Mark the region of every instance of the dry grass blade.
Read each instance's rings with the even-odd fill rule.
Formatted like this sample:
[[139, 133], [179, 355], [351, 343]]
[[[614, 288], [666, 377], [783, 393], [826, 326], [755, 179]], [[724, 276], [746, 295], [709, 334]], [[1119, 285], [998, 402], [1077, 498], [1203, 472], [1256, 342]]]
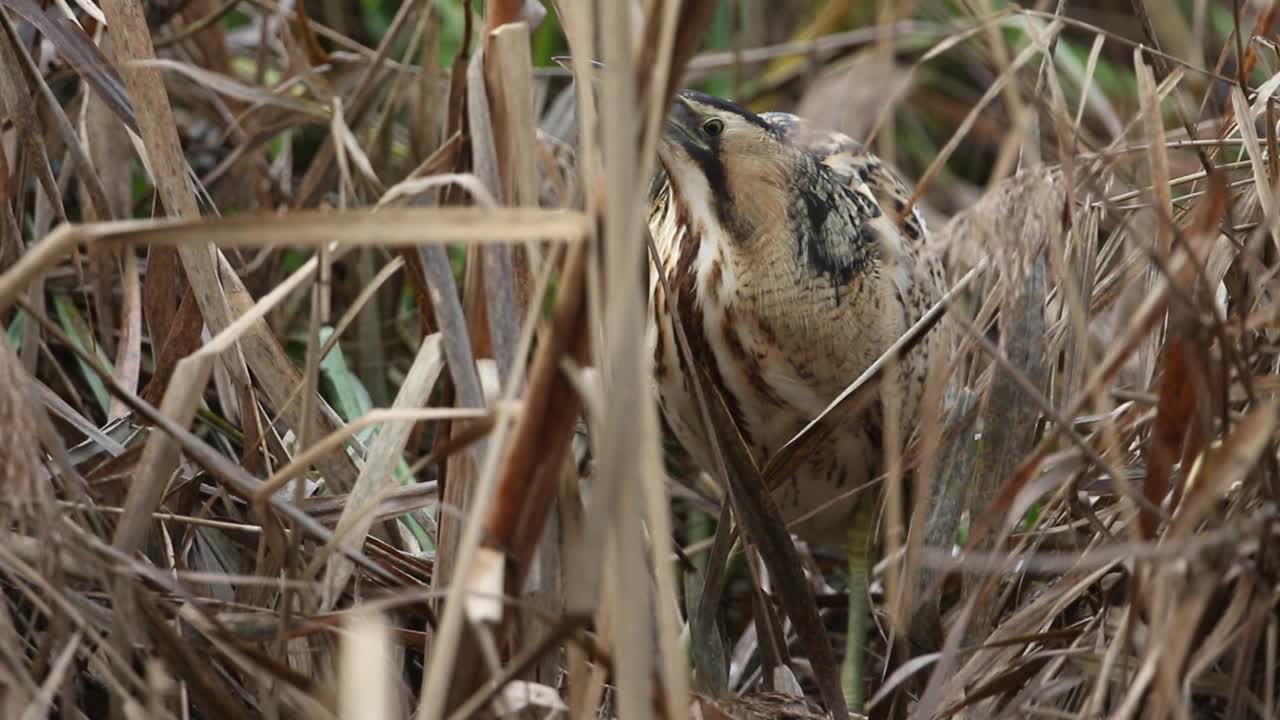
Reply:
[[212, 91], [258, 106], [272, 106], [292, 111], [311, 119], [326, 120], [330, 118], [330, 113], [320, 104], [303, 100], [287, 95], [267, 91], [235, 80], [188, 63], [184, 63], [166, 59], [156, 59], [149, 61], [138, 61], [139, 65], [165, 70], [184, 76], [193, 82]]
[[[1045, 311], [1049, 281], [1048, 249], [1062, 246], [1064, 212], [1061, 176], [1052, 170], [1035, 168], [1004, 182], [997, 193], [965, 216], [965, 228], [949, 230], [953, 242], [968, 242], [996, 251], [1003, 296], [999, 318], [1000, 360], [992, 375], [982, 406], [982, 446], [975, 459], [969, 490], [971, 507], [987, 507], [1005, 479], [1009, 477], [1022, 459], [1034, 446], [1040, 409], [1036, 400], [1046, 395], [1051, 380], [1044, 340], [1047, 335]], [[998, 607], [990, 600], [978, 599], [966, 635], [966, 645], [976, 645], [987, 635]], [[965, 582], [964, 598], [993, 592], [994, 584], [984, 577]], [[1030, 392], [1011, 376], [1012, 371], [1030, 383]]]
[[1213, 504], [1230, 492], [1235, 484], [1244, 480], [1256, 467], [1273, 435], [1277, 421], [1277, 400], [1272, 398], [1238, 421], [1232, 433], [1217, 447], [1212, 449], [1188, 476], [1186, 497], [1177, 509], [1168, 535], [1175, 538], [1189, 536], [1203, 520]]
[[[936, 450], [926, 445], [921, 452], [922, 462], [917, 471], [920, 480], [929, 482], [928, 491], [917, 494], [916, 503], [920, 511], [912, 519], [913, 526], [924, 530], [912, 534], [912, 542], [919, 545], [909, 550], [908, 567], [915, 573], [911, 587], [913, 606], [909, 638], [922, 651], [937, 651], [947, 638], [943, 629], [941, 581], [946, 578], [936, 567], [918, 561], [922, 548], [947, 548], [954, 545], [977, 449], [972, 441], [972, 426], [976, 400], [972, 392], [964, 391], [953, 401], [950, 414], [938, 420], [946, 423], [940, 437], [930, 442], [930, 426], [927, 420], [921, 429], [924, 442], [941, 444]], [[932, 370], [930, 394], [941, 393], [946, 369], [940, 361]]]
[[[191, 181], [193, 173], [182, 154], [176, 121], [158, 70], [136, 62], [156, 59], [152, 39], [139, 6], [125, 0], [109, 0], [104, 7], [124, 69], [125, 80], [134, 103], [149, 169], [167, 214], [192, 220], [201, 214]], [[238, 274], [230, 272], [224, 255], [207, 241], [179, 245], [178, 253], [205, 322], [217, 333], [227, 328], [245, 310], [232, 304], [243, 303], [249, 294]], [[232, 382], [244, 397], [249, 397], [249, 367], [260, 377], [269, 379], [265, 389], [277, 404], [285, 407], [284, 396], [296, 383], [293, 367], [277, 339], [262, 322], [246, 328], [241, 347], [223, 362]], [[306, 402], [302, 411], [294, 410], [287, 415], [290, 425], [304, 437], [308, 427], [331, 428], [332, 424], [327, 418], [314, 418]], [[354, 477], [344, 455], [330, 458], [327, 469], [337, 488], [346, 489]]]
[[[48, 85], [36, 70], [36, 64], [7, 16], [0, 16], [6, 36], [0, 51], [8, 67], [21, 67], [24, 72], [10, 72], [0, 84], [0, 100], [9, 106], [8, 115], [17, 121], [25, 142], [30, 143], [35, 139], [29, 134], [36, 132], [30, 114], [41, 109], [53, 116], [56, 128], [71, 155], [72, 161], [81, 168], [80, 176], [87, 192], [90, 206], [98, 217], [111, 217], [112, 208], [108, 203], [102, 182], [85, 153], [69, 121]], [[49, 168], [41, 166], [38, 176], [44, 190], [57, 198], [58, 192], [49, 181]], [[36, 149], [41, 158], [47, 155], [47, 149], [42, 142]], [[54, 210], [62, 217], [62, 204], [58, 203]], [[25, 77], [29, 88], [19, 87]]]
[[354, 614], [348, 624], [344, 638], [339, 677], [342, 684], [339, 690], [339, 719], [344, 720], [383, 720], [392, 716], [393, 700], [390, 678], [394, 675], [388, 657], [391, 647], [389, 633], [385, 618], [375, 611], [364, 610]]
[[[140, 548], [151, 525], [151, 514], [157, 509], [179, 460], [180, 448], [175, 439], [163, 433], [156, 433], [149, 439], [140, 462], [141, 473], [130, 486], [123, 516], [113, 539], [113, 545], [126, 555]], [[200, 394], [191, 392], [191, 388], [202, 388], [207, 384], [213, 367], [214, 357], [207, 354], [199, 354], [185, 359], [179, 363], [159, 411], [179, 426], [187, 427], [194, 417]]]
[[756, 466], [714, 384], [707, 379], [704, 385], [712, 390], [708, 403], [716, 433], [722, 438], [735, 514], [746, 530], [746, 537], [755, 544], [773, 576], [783, 606], [808, 650], [824, 704], [833, 717], [846, 717], [848, 712], [838, 679], [838, 668], [803, 573], [803, 569], [780, 512], [768, 492], [769, 485]]
[[[143, 420], [156, 426], [158, 430], [173, 437], [186, 455], [202, 466], [234, 495], [247, 499], [251, 498], [264, 484], [169, 417], [118, 384], [116, 380], [90, 356], [86, 354], [81, 358], [103, 381], [114, 395], [122, 400]], [[269, 501], [273, 509], [296, 524], [302, 531], [322, 542], [331, 542], [334, 536], [328, 529], [278, 495], [272, 495]], [[362, 554], [343, 549], [346, 556], [377, 577], [391, 579], [385, 570]], [[33, 314], [52, 336], [65, 339], [60, 330], [42, 315]]]
[[[623, 7], [596, 2], [596, 16], [603, 22], [600, 39], [605, 70], [600, 96], [600, 152], [605, 159], [602, 216], [599, 221], [599, 255], [603, 260], [603, 275], [587, 270], [599, 285], [608, 289], [603, 305], [591, 307], [594, 318], [603, 325], [602, 340], [595, 353], [603, 381], [617, 389], [605, 396], [598, 452], [600, 473], [586, 530], [587, 547], [608, 547], [612, 552], [580, 554], [587, 569], [582, 587], [592, 594], [598, 581], [610, 590], [612, 614], [610, 618], [618, 684], [618, 712], [625, 717], [641, 717], [652, 710], [654, 638], [652, 616], [669, 600], [650, 596], [647, 569], [640, 560], [643, 543], [642, 514], [635, 510], [644, 502], [643, 486], [660, 476], [655, 469], [658, 450], [656, 409], [641, 396], [651, 372], [647, 366], [648, 354], [641, 351], [645, 314], [641, 275], [634, 270], [644, 259], [639, 181], [634, 170], [651, 155], [642, 156], [648, 113], [641, 113], [653, 71], [637, 72], [633, 67], [634, 33], [644, 32], [653, 40], [646, 45], [656, 52], [669, 48], [670, 29], [658, 9], [671, 3], [652, 4], [643, 28], [632, 28], [635, 18]], [[678, 702], [674, 718], [681, 718], [688, 709]], [[582, 604], [581, 592], [571, 602]], [[664, 60], [655, 57], [654, 69]]]
[[[369, 513], [369, 505], [376, 505], [396, 482], [395, 465], [400, 461], [412, 427], [406, 423], [381, 430], [370, 448], [369, 460], [362, 469], [349, 494], [335, 532], [348, 547], [360, 547], [376, 517]], [[396, 396], [393, 409], [406, 410], [420, 407], [426, 404], [443, 369], [443, 359], [439, 336], [434, 335], [425, 339]], [[329, 610], [337, 600], [355, 568], [348, 559], [335, 555], [326, 566], [325, 585], [322, 608]]]
[[0, 309], [9, 307], [32, 279], [86, 243], [190, 247], [205, 243], [224, 248], [245, 247], [324, 247], [332, 244], [412, 246], [424, 243], [467, 242], [502, 242], [547, 239], [581, 240], [588, 228], [581, 213], [528, 209], [482, 210], [471, 208], [412, 209], [406, 208], [363, 212], [334, 213], [322, 211], [302, 211], [283, 216], [163, 221], [126, 221], [62, 226], [0, 277]]
[[[1033, 44], [1027, 47], [1015, 57], [996, 81], [991, 86], [967, 116], [964, 124], [952, 136], [948, 143], [938, 154], [918, 182], [916, 191], [903, 212], [904, 216], [916, 206], [934, 175], [960, 144], [977, 118], [981, 109], [998, 95], [1014, 78], [1017, 70], [1031, 60], [1034, 55], [1041, 50], [1040, 46]], [[1055, 37], [1062, 27], [1060, 21], [1056, 19], [1042, 31], [1041, 40], [1047, 41]]]
[[[523, 24], [496, 28], [490, 33], [488, 46], [495, 55], [491, 58], [481, 53], [469, 71], [468, 99], [474, 164], [488, 187], [513, 205], [532, 205], [529, 188], [534, 173], [530, 164], [532, 145], [531, 131], [533, 125], [527, 111], [497, 126], [490, 115], [489, 92], [513, 105], [503, 108], [500, 117], [509, 118], [512, 111], [531, 107], [528, 30]], [[519, 338], [520, 313], [517, 302], [512, 248], [504, 244], [481, 249], [480, 272], [483, 278], [485, 302], [480, 309], [488, 326], [490, 338], [500, 377], [508, 383], [515, 360], [515, 346]], [[518, 170], [509, 166], [499, 175], [499, 158], [526, 158], [525, 167]], [[502, 135], [505, 152], [499, 153], [495, 139], [498, 134]], [[516, 197], [516, 182], [525, 187], [524, 197]], [[486, 82], [482, 79], [486, 73], [491, 79]]]
[[55, 9], [43, 10], [32, 0], [5, 0], [4, 4], [33, 25], [48, 39], [79, 75], [92, 84], [97, 93], [122, 122], [134, 133], [139, 133], [138, 122], [123, 81], [115, 69], [81, 27], [65, 17], [57, 17]]
[[[1280, 2], [1053, 3], [1036, 10], [996, 3], [585, 1], [388, 2], [0, 0], [0, 423], [9, 433], [0, 451], [0, 717], [426, 717], [765, 719], [842, 713], [833, 647], [864, 644], [869, 708], [877, 718], [1274, 717], [1280, 704], [1280, 570], [1275, 560], [1280, 492], [1280, 78], [1270, 60]], [[923, 222], [901, 228], [942, 261], [952, 290], [860, 377], [823, 382], [821, 364], [854, 355], [853, 340], [808, 359], [774, 350], [752, 274], [712, 256], [759, 261], [757, 238], [725, 247], [716, 227], [742, 198], [732, 136], [698, 144], [710, 193], [681, 208], [689, 223], [668, 289], [665, 234], [645, 239], [645, 210], [674, 91], [687, 87], [749, 107], [768, 126], [785, 110], [863, 143], [848, 156], [889, 215], [918, 208]], [[834, 568], [822, 544], [793, 545], [768, 489], [803, 461], [822, 456], [876, 393], [888, 428], [874, 436], [887, 504], [879, 524], [853, 523], [884, 540], [874, 569]], [[794, 199], [751, 229], [802, 228], [823, 213]], [[803, 414], [760, 412], [726, 393], [745, 380]], [[800, 242], [763, 261], [772, 281], [804, 269], [812, 249]], [[956, 345], [900, 377], [916, 343], [941, 329]], [[693, 264], [694, 309], [645, 293], [646, 279], [679, 296]], [[672, 360], [690, 369], [688, 407], [667, 392]], [[764, 424], [795, 435], [769, 458], [756, 451]], [[886, 200], [869, 147], [908, 189]], [[803, 311], [803, 338], [821, 338], [825, 296]], [[710, 447], [675, 446], [697, 419]], [[866, 598], [874, 612], [846, 615], [847, 600]], [[666, 179], [689, 191], [664, 150]], [[835, 278], [799, 275], [825, 294]], [[852, 496], [833, 489], [824, 510]]]

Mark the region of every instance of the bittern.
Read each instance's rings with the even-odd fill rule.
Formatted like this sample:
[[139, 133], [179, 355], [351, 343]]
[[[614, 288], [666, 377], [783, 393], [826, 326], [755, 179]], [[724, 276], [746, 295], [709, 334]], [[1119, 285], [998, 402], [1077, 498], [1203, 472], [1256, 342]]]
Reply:
[[[651, 190], [649, 223], [671, 294], [651, 271], [648, 346], [653, 355], [658, 399], [669, 426], [697, 464], [710, 471], [715, 460], [692, 385], [707, 378], [714, 384], [758, 466], [763, 464], [887, 350], [942, 295], [944, 278], [940, 261], [926, 250], [926, 224], [913, 210], [902, 218], [910, 193], [891, 169], [847, 135], [816, 131], [798, 117], [783, 113], [756, 114], [725, 100], [690, 90], [676, 96], [659, 145], [660, 169]], [[884, 472], [884, 413], [879, 398], [801, 464], [773, 496], [787, 522], [810, 516], [792, 525], [792, 531], [814, 546], [845, 546], [850, 571], [849, 630], [852, 640], [843, 666], [842, 683], [851, 711], [863, 706], [863, 653], [868, 617], [867, 582], [878, 493], [854, 492]], [[937, 327], [899, 364], [897, 395], [904, 439], [919, 406], [931, 357], [943, 352], [943, 331]], [[693, 365], [681, 355], [674, 325], [682, 323]]]

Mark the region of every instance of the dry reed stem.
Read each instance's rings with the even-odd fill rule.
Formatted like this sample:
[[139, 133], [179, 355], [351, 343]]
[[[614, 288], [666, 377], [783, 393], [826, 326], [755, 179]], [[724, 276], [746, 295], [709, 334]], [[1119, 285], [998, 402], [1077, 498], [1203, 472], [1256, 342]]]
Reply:
[[[462, 39], [452, 81], [436, 67], [446, 2], [403, 2], [377, 41], [349, 38], [342, 18], [314, 6], [284, 10], [270, 0], [234, 8], [250, 20], [232, 33], [223, 21], [232, 4], [204, 2], [146, 20], [132, 3], [104, 2], [106, 30], [92, 9], [10, 0], [0, 12], [0, 414], [14, 431], [1, 456], [0, 713], [140, 716], [403, 716], [423, 689], [404, 682], [426, 642], [428, 688], [482, 668], [490, 682], [454, 683], [438, 714], [484, 714], [532, 668], [555, 678], [559, 652], [569, 655], [568, 713], [762, 718], [813, 710], [754, 695], [771, 680], [770, 664], [791, 661], [806, 682], [821, 626], [800, 637], [768, 628], [771, 609], [757, 583], [712, 564], [701, 608], [681, 606], [671, 545], [685, 509], [710, 507], [701, 484], [659, 463], [652, 407], [629, 466], [619, 438], [627, 407], [644, 403], [648, 372], [641, 342], [642, 294], [623, 292], [644, 249], [637, 233], [645, 175], [669, 90], [686, 73], [784, 58], [742, 97], [787, 102], [862, 45], [893, 51], [909, 90], [886, 97], [867, 119], [880, 146], [922, 178], [918, 202], [960, 208], [969, 218], [937, 234], [957, 277], [985, 262], [982, 279], [951, 299], [965, 341], [952, 359], [958, 398], [983, 398], [986, 414], [926, 415], [891, 474], [969, 475], [966, 457], [982, 457], [991, 503], [948, 504], [949, 486], [914, 507], [909, 535], [896, 531], [907, 518], [888, 517], [889, 558], [882, 564], [890, 629], [910, 620], [935, 652], [888, 665], [872, 705], [877, 713], [904, 699], [913, 717], [1269, 717], [1276, 713], [1277, 76], [1267, 77], [1267, 38], [1280, 4], [1196, 3], [1242, 31], [1226, 36], [1159, 3], [1138, 3], [1131, 35], [1083, 22], [1065, 2], [1043, 12], [970, 3], [968, 18], [917, 14], [889, 24], [812, 37], [849, 3], [825, 3], [814, 16], [779, 2], [765, 30], [723, 17], [735, 50], [697, 52], [715, 4], [657, 2], [610, 28], [616, 4], [561, 3], [571, 30], [585, 141], [579, 147], [586, 211], [534, 210], [549, 163], [531, 110], [555, 72], [529, 69], [524, 32], [504, 26], [529, 8], [522, 2], [487, 2], [483, 28]], [[437, 501], [438, 483], [394, 488], [392, 465], [429, 480], [438, 463], [479, 460], [463, 542], [440, 545], [440, 557], [410, 555], [432, 533], [422, 508]], [[501, 397], [425, 396], [441, 358], [414, 365], [418, 337], [474, 342], [447, 360], [450, 374], [490, 353], [498, 360]], [[747, 697], [693, 698], [676, 631], [692, 615], [696, 663], [703, 664], [716, 619], [736, 638], [729, 694]], [[966, 184], [1057, 162], [1039, 225], [1061, 232], [1014, 231], [1034, 201]], [[357, 357], [375, 409], [340, 407], [318, 394], [324, 358]], [[521, 598], [536, 553], [563, 552], [566, 597]], [[382, 610], [392, 632], [352, 654], [346, 641], [374, 640], [370, 631], [346, 632], [347, 601]], [[588, 494], [579, 496], [579, 471], [566, 451], [581, 414], [587, 416], [593, 456]], [[508, 244], [531, 251], [529, 280], [511, 291], [502, 262], [480, 266]], [[604, 55], [615, 75], [597, 86], [610, 100], [596, 125], [587, 61]], [[443, 244], [466, 245], [461, 321]], [[461, 559], [443, 625], [425, 605]], [[991, 584], [987, 604], [957, 591], [958, 577]], [[405, 522], [373, 524], [412, 511], [427, 535], [401, 537]], [[540, 325], [540, 296], [555, 284], [557, 317]], [[434, 248], [382, 265], [381, 246]], [[417, 434], [449, 423], [428, 458]], [[135, 194], [131, 150], [153, 187]], [[1028, 370], [1021, 348], [1044, 352], [1046, 370]], [[308, 344], [304, 374], [282, 346]], [[420, 317], [393, 303], [403, 284]], [[771, 587], [790, 612], [796, 588]], [[477, 208], [414, 208], [411, 204], [473, 203]], [[158, 207], [169, 219], [124, 220]]]

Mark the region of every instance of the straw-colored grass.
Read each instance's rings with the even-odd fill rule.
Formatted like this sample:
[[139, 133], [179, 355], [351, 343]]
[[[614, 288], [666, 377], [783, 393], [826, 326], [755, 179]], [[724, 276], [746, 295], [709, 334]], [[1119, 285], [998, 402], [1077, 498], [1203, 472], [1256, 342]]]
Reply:
[[645, 344], [646, 195], [657, 135], [673, 92], [690, 83], [758, 109], [800, 109], [816, 125], [853, 132], [903, 170], [950, 274], [951, 292], [892, 351], [903, 354], [935, 323], [950, 323], [957, 346], [929, 372], [926, 411], [888, 457], [871, 630], [869, 711], [873, 717], [1232, 718], [1278, 717], [1279, 330], [1280, 116], [1275, 4], [1225, 2], [1044, 3], [1025, 9], [994, 0], [928, 3], [521, 0], [331, 3], [0, 0], [0, 718], [26, 718], [810, 718], [844, 711], [838, 679], [845, 578], [828, 559], [790, 540], [763, 492], [867, 401], [894, 367], [887, 354], [775, 457], [758, 467], [741, 446], [719, 395], [695, 377], [722, 463], [702, 473], [663, 435]]

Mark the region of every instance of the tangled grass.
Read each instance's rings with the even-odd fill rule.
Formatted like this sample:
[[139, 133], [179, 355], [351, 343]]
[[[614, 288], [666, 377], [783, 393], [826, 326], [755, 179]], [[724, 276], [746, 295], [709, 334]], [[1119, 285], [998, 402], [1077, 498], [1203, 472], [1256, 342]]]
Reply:
[[[871, 715], [887, 717], [1276, 717], [1278, 525], [1277, 157], [1275, 6], [1204, 2], [1032, 10], [973, 1], [959, 10], [829, 1], [807, 16], [797, 4], [634, 3], [555, 1], [543, 20], [535, 3], [489, 1], [481, 15], [456, 2], [365, 3], [362, 10], [256, 1], [147, 6], [125, 0], [42, 6], [30, 0], [0, 0], [0, 428], [0, 705], [3, 716], [455, 718], [493, 716], [815, 718], [838, 706], [827, 639], [841, 640], [842, 577], [801, 547], [808, 586], [779, 584], [781, 533], [761, 501], [733, 507], [747, 540], [744, 564], [731, 552], [720, 480], [768, 479], [787, 463], [729, 462], [730, 479], [699, 475], [669, 446], [650, 398], [638, 267], [646, 251], [638, 210], [662, 108], [681, 82], [699, 82], [761, 108], [798, 107], [813, 121], [864, 136], [912, 177], [956, 289], [935, 317], [957, 329], [958, 347], [930, 375], [933, 407], [890, 460], [879, 532]], [[812, 443], [880, 378], [861, 379], [795, 446]], [[611, 69], [593, 86], [590, 57]]]

